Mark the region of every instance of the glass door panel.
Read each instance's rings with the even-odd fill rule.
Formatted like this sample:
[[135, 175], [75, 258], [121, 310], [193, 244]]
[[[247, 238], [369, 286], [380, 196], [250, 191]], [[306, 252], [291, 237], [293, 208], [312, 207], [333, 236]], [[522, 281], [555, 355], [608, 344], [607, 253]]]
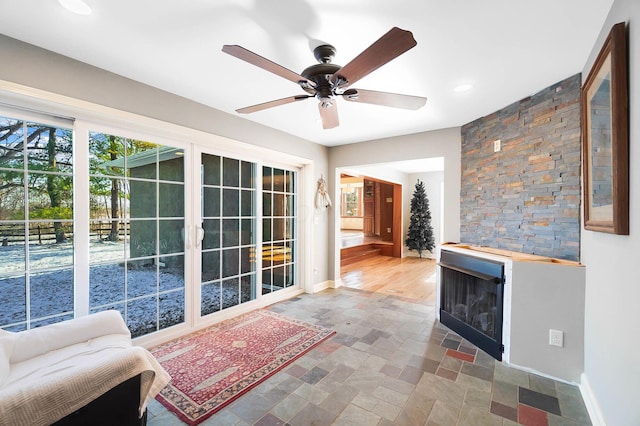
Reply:
[[185, 174], [183, 149], [97, 132], [90, 132], [89, 143], [90, 167], [90, 247], [89, 251], [90, 271], [90, 313], [114, 308], [122, 312], [133, 338], [185, 322]]
[[203, 316], [256, 299], [256, 283], [255, 252], [256, 248], [255, 225], [256, 220], [255, 203], [256, 192], [255, 175], [256, 164], [239, 160], [206, 153], [201, 153], [201, 217], [198, 242], [201, 252], [201, 278], [200, 287], [201, 299], [200, 314]]
[[74, 248], [73, 203], [73, 134], [70, 121], [68, 127], [0, 116], [0, 301], [0, 327], [6, 330], [19, 331], [74, 318], [74, 269], [73, 252]]
[[262, 235], [262, 294], [266, 294], [296, 285], [297, 283], [296, 277], [297, 257], [295, 249], [297, 239], [294, 224], [297, 216], [295, 209], [296, 204], [295, 183], [297, 177], [296, 172], [264, 166], [262, 174], [263, 182], [262, 200], [263, 204]]

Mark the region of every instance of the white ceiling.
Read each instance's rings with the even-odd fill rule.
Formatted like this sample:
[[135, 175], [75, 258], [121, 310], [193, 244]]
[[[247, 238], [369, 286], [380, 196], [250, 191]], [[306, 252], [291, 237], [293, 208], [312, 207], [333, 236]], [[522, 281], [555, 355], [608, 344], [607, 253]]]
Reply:
[[[340, 127], [322, 130], [316, 100], [312, 99], [245, 115], [246, 119], [328, 146], [463, 125], [581, 71], [593, 46], [613, 0], [246, 0], [84, 0], [93, 10], [89, 16], [75, 15], [62, 8], [56, 0], [0, 0], [1, 32], [7, 35], [233, 114], [237, 108], [304, 93], [296, 84], [221, 52], [222, 44], [237, 44], [298, 73], [315, 62], [311, 49], [321, 43], [333, 44], [338, 51], [333, 63], [344, 65], [394, 26], [411, 31], [417, 41], [417, 46], [354, 84], [356, 88], [423, 96], [428, 98], [426, 106], [416, 111], [353, 103], [338, 99]], [[463, 83], [473, 84], [473, 90], [457, 94], [453, 89]]]

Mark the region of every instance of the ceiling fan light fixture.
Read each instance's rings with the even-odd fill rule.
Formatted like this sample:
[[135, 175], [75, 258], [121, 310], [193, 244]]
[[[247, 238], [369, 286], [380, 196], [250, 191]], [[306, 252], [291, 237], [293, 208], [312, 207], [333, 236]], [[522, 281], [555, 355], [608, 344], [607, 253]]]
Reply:
[[320, 103], [321, 107], [326, 109], [334, 106], [334, 104], [333, 100], [329, 97], [321, 97], [320, 99]]
[[353, 101], [357, 101], [359, 97], [359, 94], [357, 90], [355, 89], [348, 89], [342, 93], [343, 97], [345, 97], [345, 99]]

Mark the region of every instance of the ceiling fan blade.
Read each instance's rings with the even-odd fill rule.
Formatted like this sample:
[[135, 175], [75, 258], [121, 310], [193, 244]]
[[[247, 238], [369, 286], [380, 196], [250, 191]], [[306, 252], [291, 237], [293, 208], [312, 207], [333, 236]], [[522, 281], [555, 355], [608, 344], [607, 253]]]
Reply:
[[342, 95], [344, 99], [348, 101], [380, 105], [413, 110], [417, 110], [426, 104], [427, 98], [423, 97], [375, 91], [358, 89], [347, 89]]
[[417, 45], [417, 43], [411, 32], [394, 27], [350, 62], [333, 74], [331, 82], [339, 86], [346, 86], [354, 83], [378, 68], [392, 60]]
[[233, 56], [279, 76], [298, 84], [302, 82], [311, 87], [315, 87], [315, 83], [296, 73], [274, 62], [248, 50], [238, 45], [224, 45], [222, 51]]
[[236, 110], [236, 112], [241, 113], [251, 113], [274, 107], [306, 99], [314, 96], [302, 95], [298, 95], [271, 101], [242, 108]]
[[330, 129], [339, 126], [339, 121], [337, 109], [337, 105], [334, 99], [328, 98], [324, 98], [319, 102], [318, 106], [323, 125], [323, 129]]

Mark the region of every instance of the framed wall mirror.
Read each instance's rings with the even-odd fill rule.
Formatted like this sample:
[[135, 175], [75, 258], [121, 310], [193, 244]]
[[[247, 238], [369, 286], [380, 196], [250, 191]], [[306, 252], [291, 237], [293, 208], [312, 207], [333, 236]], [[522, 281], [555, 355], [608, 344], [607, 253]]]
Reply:
[[581, 96], [583, 168], [584, 212], [584, 227], [588, 230], [625, 235], [629, 234], [629, 171], [627, 50], [625, 22], [613, 26], [583, 86]]

